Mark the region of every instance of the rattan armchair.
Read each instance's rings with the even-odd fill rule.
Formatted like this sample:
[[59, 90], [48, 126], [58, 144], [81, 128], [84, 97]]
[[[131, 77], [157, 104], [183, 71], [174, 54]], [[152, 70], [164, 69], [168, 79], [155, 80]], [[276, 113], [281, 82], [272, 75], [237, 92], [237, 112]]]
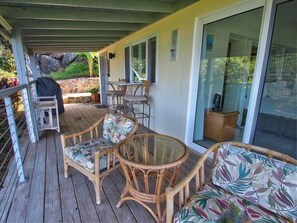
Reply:
[[64, 174], [67, 179], [69, 175], [69, 166], [74, 168], [89, 178], [94, 184], [96, 196], [96, 203], [101, 204], [100, 191], [102, 188], [102, 181], [110, 172], [119, 166], [119, 163], [116, 158], [114, 148], [115, 145], [128, 136], [135, 134], [139, 124], [135, 118], [117, 114], [108, 114], [99, 120], [86, 130], [69, 135], [61, 134], [62, 147], [64, 162]]

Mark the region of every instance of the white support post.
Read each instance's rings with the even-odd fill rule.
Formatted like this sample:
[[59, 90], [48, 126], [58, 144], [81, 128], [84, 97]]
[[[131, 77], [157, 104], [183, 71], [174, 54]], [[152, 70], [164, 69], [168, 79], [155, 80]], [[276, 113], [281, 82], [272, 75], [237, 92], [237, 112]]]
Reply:
[[19, 81], [20, 84], [25, 84], [28, 86], [26, 90], [22, 90], [22, 100], [24, 105], [25, 115], [30, 136], [30, 140], [34, 143], [38, 141], [38, 130], [36, 120], [32, 99], [29, 88], [29, 80], [28, 80], [26, 64], [23, 47], [20, 30], [16, 28], [14, 28], [12, 33], [12, 37], [11, 39], [12, 43], [12, 47], [15, 60], [16, 67]]
[[[35, 111], [33, 107], [30, 107], [29, 98], [30, 94], [31, 96], [30, 90], [30, 86], [26, 86], [28, 87], [22, 90], [22, 101], [23, 103], [26, 120], [27, 126], [29, 131], [30, 141], [33, 143], [37, 143], [35, 142], [39, 141], [38, 129], [37, 124]], [[32, 105], [34, 104], [32, 103], [31, 103]]]
[[38, 72], [36, 60], [34, 53], [32, 49], [28, 49], [28, 54], [30, 61], [30, 68], [32, 72], [33, 79], [36, 80], [38, 77]]
[[21, 84], [29, 84], [29, 81], [27, 75], [27, 71], [25, 59], [24, 55], [23, 42], [22, 44], [21, 34], [19, 29], [16, 28], [14, 29], [13, 30], [11, 39], [12, 43], [12, 47], [15, 61], [16, 67], [17, 72], [20, 85]]
[[12, 102], [10, 97], [4, 97], [6, 109], [8, 120], [11, 136], [12, 143], [13, 145], [14, 155], [17, 167], [18, 175], [20, 184], [21, 183], [26, 182], [26, 177], [25, 179], [24, 171], [23, 167], [21, 154], [20, 152], [20, 148], [16, 126], [15, 119], [13, 111]]
[[100, 79], [100, 87], [101, 103], [106, 106], [108, 106], [107, 97], [107, 93], [106, 95], [107, 89], [107, 84], [108, 80], [107, 73], [107, 53], [103, 54], [105, 55], [99, 55], [99, 63], [100, 75], [99, 73]]

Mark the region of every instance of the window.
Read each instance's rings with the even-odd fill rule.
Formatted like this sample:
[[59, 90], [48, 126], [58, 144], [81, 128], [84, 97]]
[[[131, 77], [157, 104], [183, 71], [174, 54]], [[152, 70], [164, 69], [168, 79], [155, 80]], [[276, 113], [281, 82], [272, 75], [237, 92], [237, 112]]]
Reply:
[[132, 46], [132, 80], [135, 81], [146, 79], [146, 61], [147, 63], [146, 56], [146, 42], [143, 42], [136, 45]]
[[148, 74], [147, 79], [151, 81], [153, 83], [155, 83], [156, 73], [156, 37], [153, 37], [148, 40]]
[[130, 47], [125, 47], [125, 78], [127, 82], [130, 82]]
[[156, 80], [156, 54], [157, 40], [155, 36], [144, 41], [134, 45], [125, 48], [125, 78], [134, 82], [141, 80], [150, 80], [154, 84]]

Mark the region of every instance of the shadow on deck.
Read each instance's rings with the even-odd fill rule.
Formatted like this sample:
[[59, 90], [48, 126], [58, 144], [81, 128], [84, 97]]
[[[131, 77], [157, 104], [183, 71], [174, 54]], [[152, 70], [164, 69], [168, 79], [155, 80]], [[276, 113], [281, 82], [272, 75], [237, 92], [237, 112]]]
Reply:
[[[110, 222], [154, 222], [154, 220], [146, 209], [137, 203], [132, 201], [124, 202], [121, 208], [116, 208], [121, 193], [125, 185], [125, 179], [121, 168], [114, 171], [103, 182], [103, 191], [101, 192], [102, 202], [100, 205], [96, 205], [95, 198], [95, 193], [93, 185], [89, 180], [72, 168], [70, 168], [71, 171], [70, 178], [64, 179], [63, 160], [61, 148], [60, 134], [55, 131], [43, 131], [40, 136], [40, 140], [37, 144], [28, 143], [28, 138], [23, 149], [25, 175], [28, 179], [27, 183], [17, 184], [17, 173], [14, 161], [11, 165], [10, 169], [5, 181], [4, 186], [0, 191], [0, 222]], [[60, 120], [61, 132], [67, 134], [79, 131], [88, 127], [101, 117], [105, 115], [107, 111], [106, 109], [99, 109], [92, 105], [88, 104], [69, 104], [65, 106], [65, 113], [60, 115]], [[197, 162], [199, 155], [192, 151], [180, 174], [180, 178], [186, 175]], [[152, 132], [150, 130], [140, 125], [138, 133]]]

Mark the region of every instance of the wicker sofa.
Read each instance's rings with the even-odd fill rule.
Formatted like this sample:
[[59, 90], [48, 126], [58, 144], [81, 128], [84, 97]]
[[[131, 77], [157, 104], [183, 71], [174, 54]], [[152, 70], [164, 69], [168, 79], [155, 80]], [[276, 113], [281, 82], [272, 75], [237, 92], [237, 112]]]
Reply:
[[[283, 154], [257, 146], [235, 142], [224, 142], [226, 143], [216, 144], [209, 148], [199, 160], [191, 172], [179, 183], [175, 187], [166, 189], [167, 207], [167, 212], [166, 221], [169, 222], [269, 222], [297, 222], [297, 160]], [[205, 179], [205, 164], [211, 160], [211, 175], [209, 180]], [[178, 193], [179, 209], [174, 215], [174, 198]], [[196, 181], [196, 191], [191, 193], [189, 185], [194, 178]]]

